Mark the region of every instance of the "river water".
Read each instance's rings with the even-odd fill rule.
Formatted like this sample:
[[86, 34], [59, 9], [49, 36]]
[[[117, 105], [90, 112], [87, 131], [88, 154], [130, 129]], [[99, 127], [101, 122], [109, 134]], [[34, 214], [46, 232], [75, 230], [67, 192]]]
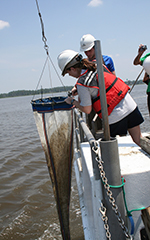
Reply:
[[[23, 97], [19, 97], [0, 99], [0, 180], [0, 240], [23, 240], [56, 240], [62, 239], [61, 236], [53, 192], [44, 154], [40, 141], [36, 127], [30, 102], [32, 97], [30, 96]], [[81, 215], [79, 205], [78, 194], [75, 177], [74, 169], [73, 168], [72, 181], [72, 187], [70, 209], [70, 220], [71, 240], [80, 240], [84, 239], [82, 227]], [[150, 132], [150, 120], [147, 108], [147, 104], [146, 85], [136, 85], [130, 93], [138, 105], [141, 112], [145, 120], [141, 127], [141, 132]]]

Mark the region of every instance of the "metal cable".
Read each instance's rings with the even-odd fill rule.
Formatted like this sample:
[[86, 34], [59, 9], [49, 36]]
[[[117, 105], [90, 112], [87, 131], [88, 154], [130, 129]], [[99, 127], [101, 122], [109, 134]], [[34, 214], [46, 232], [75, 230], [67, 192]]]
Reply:
[[48, 56], [49, 53], [48, 50], [48, 45], [46, 44], [47, 40], [47, 38], [45, 36], [44, 30], [44, 26], [41, 14], [39, 8], [38, 1], [36, 0], [36, 2], [38, 13], [40, 19], [42, 31], [42, 39], [44, 43], [44, 47]]
[[[36, 0], [36, 4], [38, 12], [39, 17], [40, 19], [42, 31], [42, 40], [44, 43], [44, 49], [46, 50], [47, 58], [45, 63], [46, 64], [48, 59], [49, 59], [59, 79], [61, 83], [64, 88], [65, 92], [67, 92], [66, 88], [61, 79], [58, 73], [52, 60], [50, 57], [49, 52], [49, 48], [47, 44], [47, 38], [45, 36], [44, 30], [44, 26], [41, 14], [39, 8], [38, 1]], [[38, 87], [42, 77], [45, 67], [45, 64], [44, 66], [44, 67], [42, 71], [42, 73], [37, 86]], [[52, 87], [52, 81], [51, 83], [51, 89]], [[37, 88], [36, 89], [37, 91]]]
[[43, 67], [40, 77], [35, 90], [35, 94], [33, 96], [32, 100], [33, 100], [35, 95], [36, 95], [36, 91], [38, 88], [42, 77], [47, 63], [48, 57], [47, 55], [47, 57]]

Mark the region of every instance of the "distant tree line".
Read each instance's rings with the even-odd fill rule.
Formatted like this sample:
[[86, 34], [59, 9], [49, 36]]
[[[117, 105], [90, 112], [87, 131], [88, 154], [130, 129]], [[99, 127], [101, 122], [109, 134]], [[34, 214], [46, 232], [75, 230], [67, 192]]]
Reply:
[[[129, 86], [134, 84], [135, 80], [130, 81], [132, 80], [125, 80], [127, 81], [123, 81], [128, 85], [129, 85]], [[136, 85], [140, 84], [144, 84], [145, 83], [141, 80], [138, 80], [136, 83]]]
[[[0, 94], [0, 98], [16, 97], [19, 96], [36, 95], [41, 94], [54, 93], [66, 91], [70, 91], [73, 87], [74, 86], [64, 86], [66, 87], [61, 87], [49, 88], [34, 90], [22, 90], [12, 91], [8, 93], [4, 93]], [[129, 85], [129, 86], [134, 84], [135, 80], [125, 80], [127, 81], [123, 81], [128, 85]], [[135, 83], [138, 84], [144, 84], [142, 80], [139, 80]]]
[[43, 88], [36, 90], [22, 90], [12, 91], [8, 93], [4, 93], [0, 94], [0, 98], [16, 97], [19, 96], [35, 95], [42, 94], [52, 93], [56, 93], [65, 91], [69, 91], [74, 87], [72, 86], [64, 86], [66, 87], [61, 87], [49, 88], [41, 89]]

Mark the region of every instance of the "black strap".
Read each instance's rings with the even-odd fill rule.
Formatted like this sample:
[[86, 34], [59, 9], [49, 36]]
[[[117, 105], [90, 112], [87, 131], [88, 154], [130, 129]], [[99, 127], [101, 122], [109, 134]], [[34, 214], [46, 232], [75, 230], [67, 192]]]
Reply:
[[117, 82], [118, 79], [117, 76], [110, 86], [106, 89], [106, 93], [113, 87], [116, 82]]

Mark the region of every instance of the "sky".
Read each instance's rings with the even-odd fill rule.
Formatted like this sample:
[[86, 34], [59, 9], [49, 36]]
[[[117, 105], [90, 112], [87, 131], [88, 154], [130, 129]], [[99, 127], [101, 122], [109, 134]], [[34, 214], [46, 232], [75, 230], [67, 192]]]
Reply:
[[[68, 76], [62, 77], [57, 61], [57, 56], [64, 50], [71, 49], [80, 53], [80, 40], [83, 35], [89, 33], [93, 35], [100, 43], [102, 54], [111, 56], [114, 62], [116, 75], [124, 80], [135, 80], [143, 67], [133, 65], [133, 60], [137, 54], [139, 44], [146, 44], [148, 48], [145, 53], [149, 52], [150, 46], [150, 33], [149, 29], [150, 25], [149, 14], [150, 4], [149, 0], [83, 0], [38, 0], [38, 4], [44, 26], [44, 31], [47, 42], [49, 53], [52, 63], [46, 65], [44, 72], [43, 71], [44, 65], [47, 57], [42, 38], [42, 32], [40, 20], [36, 3], [36, 0], [0, 0], [0, 82], [1, 84], [0, 93], [7, 93], [11, 91], [22, 90], [35, 90], [39, 82], [39, 87], [47, 88], [65, 85], [66, 86], [75, 85], [76, 79]], [[82, 52], [83, 57], [87, 56]]]

